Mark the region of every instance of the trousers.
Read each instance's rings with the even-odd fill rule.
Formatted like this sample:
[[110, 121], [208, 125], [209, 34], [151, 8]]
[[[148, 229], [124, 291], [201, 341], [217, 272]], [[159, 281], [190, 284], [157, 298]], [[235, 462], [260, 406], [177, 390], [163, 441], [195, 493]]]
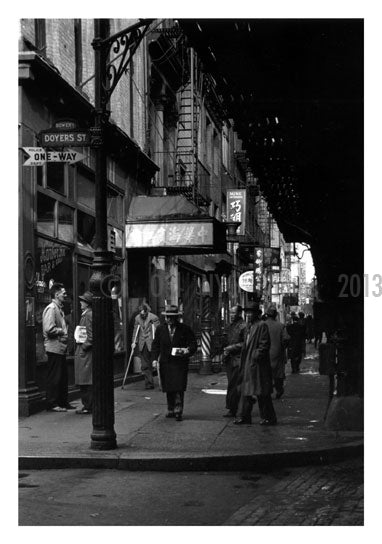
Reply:
[[92, 411], [93, 397], [93, 386], [89, 384], [90, 385], [80, 385], [81, 400], [84, 408], [87, 410]]
[[68, 375], [67, 370], [66, 355], [49, 352], [47, 352], [48, 361], [47, 363], [46, 386], [46, 404], [47, 410], [57, 406], [66, 407], [68, 403]]
[[182, 391], [180, 392], [168, 392], [166, 393], [167, 401], [168, 412], [172, 412], [181, 414], [183, 413], [184, 399], [184, 392]]
[[227, 365], [227, 379], [228, 381], [226, 399], [226, 407], [234, 416], [237, 413], [240, 396], [240, 394], [238, 391], [238, 381], [240, 374], [240, 366], [235, 366]]
[[[260, 419], [266, 419], [272, 421], [277, 421], [276, 413], [275, 413], [272, 400], [271, 395], [257, 395], [257, 402], [258, 400]], [[239, 414], [238, 412], [239, 417], [245, 419], [249, 421], [251, 420], [251, 416], [253, 404], [255, 404], [255, 400], [251, 397], [244, 396], [240, 398]]]
[[147, 347], [146, 343], [140, 353], [141, 361], [141, 370], [144, 376], [145, 386], [154, 386], [153, 375], [153, 371], [152, 367], [151, 354]]

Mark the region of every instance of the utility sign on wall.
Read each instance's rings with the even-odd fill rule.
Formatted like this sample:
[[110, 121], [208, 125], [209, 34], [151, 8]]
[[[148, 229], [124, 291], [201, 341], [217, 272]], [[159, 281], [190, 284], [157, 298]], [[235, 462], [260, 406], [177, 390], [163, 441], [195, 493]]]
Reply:
[[227, 189], [227, 221], [241, 222], [241, 224], [237, 230], [238, 235], [245, 235], [246, 219], [246, 189]]

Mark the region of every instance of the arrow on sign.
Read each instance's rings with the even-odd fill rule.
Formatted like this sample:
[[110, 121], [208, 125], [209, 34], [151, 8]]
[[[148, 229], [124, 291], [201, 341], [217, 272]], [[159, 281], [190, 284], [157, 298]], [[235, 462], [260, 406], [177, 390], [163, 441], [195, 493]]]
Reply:
[[47, 151], [43, 148], [39, 147], [23, 147], [23, 150], [30, 156], [22, 165], [29, 166], [40, 166], [47, 162], [68, 162], [69, 164], [73, 164], [84, 159], [86, 156], [81, 153], [72, 151]]

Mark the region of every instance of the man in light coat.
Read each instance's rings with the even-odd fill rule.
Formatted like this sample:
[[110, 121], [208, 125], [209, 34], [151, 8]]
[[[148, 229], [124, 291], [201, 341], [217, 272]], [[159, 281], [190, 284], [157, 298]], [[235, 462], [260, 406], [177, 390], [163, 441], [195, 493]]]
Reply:
[[74, 409], [74, 407], [68, 403], [68, 378], [66, 357], [68, 340], [68, 329], [63, 310], [64, 302], [67, 295], [64, 285], [60, 283], [53, 283], [50, 290], [52, 300], [50, 304], [44, 309], [42, 317], [42, 324], [44, 343], [44, 347], [48, 358], [46, 380], [46, 409], [51, 411], [60, 412], [65, 412], [69, 409]]
[[284, 392], [285, 366], [287, 361], [286, 352], [286, 348], [288, 344], [289, 336], [284, 325], [277, 320], [277, 308], [272, 304], [267, 311], [267, 318], [266, 323], [269, 330], [271, 344], [270, 349], [270, 357], [274, 387], [276, 391], [276, 399], [280, 399]]
[[257, 401], [259, 405], [260, 421], [260, 425], [274, 425], [278, 422], [276, 416], [273, 406], [271, 394], [273, 390], [272, 379], [272, 372], [270, 362], [270, 337], [268, 327], [266, 323], [260, 319], [262, 311], [257, 303], [254, 303], [245, 309], [249, 319], [249, 328], [247, 332], [241, 356], [241, 374], [242, 378], [240, 398], [238, 412], [238, 418], [234, 423], [238, 425], [245, 424], [249, 424], [252, 422], [251, 415], [253, 404]]
[[92, 380], [92, 304], [93, 296], [91, 292], [86, 291], [83, 295], [79, 296], [82, 313], [76, 335], [77, 344], [74, 363], [75, 379], [75, 383], [80, 386], [81, 398], [83, 406], [75, 411], [78, 414], [91, 414], [93, 401]]
[[139, 312], [135, 317], [131, 348], [135, 349], [141, 360], [141, 370], [144, 376], [145, 384], [145, 389], [153, 389], [154, 387], [151, 351], [156, 328], [160, 324], [159, 319], [155, 314], [151, 313], [151, 309], [147, 303], [143, 303], [139, 308]]

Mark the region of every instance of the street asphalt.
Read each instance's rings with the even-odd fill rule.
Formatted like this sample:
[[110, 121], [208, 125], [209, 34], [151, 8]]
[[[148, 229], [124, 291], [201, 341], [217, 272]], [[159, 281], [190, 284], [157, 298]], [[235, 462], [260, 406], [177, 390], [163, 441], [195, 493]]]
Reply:
[[[317, 354], [312, 345], [307, 345], [307, 357], [302, 361], [300, 374], [291, 374], [289, 363], [286, 370], [285, 394], [274, 403], [279, 424], [271, 427], [259, 426], [258, 405], [254, 405], [252, 425], [235, 425], [232, 418], [224, 418], [227, 381], [225, 372], [208, 375], [189, 373], [188, 389], [185, 395], [184, 418], [181, 422], [165, 418], [166, 410], [165, 394], [158, 390], [157, 380], [154, 390], [144, 390], [143, 380], [115, 388], [115, 430], [117, 437], [117, 449], [99, 452], [91, 449], [92, 415], [77, 415], [73, 409], [64, 413], [42, 412], [19, 420], [19, 468], [23, 470], [57, 468], [106, 468], [132, 470], [190, 471], [195, 470], [264, 470], [278, 466], [294, 466], [332, 462], [363, 454], [363, 432], [331, 431], [325, 427], [325, 416], [328, 406], [329, 377], [319, 375]], [[80, 400], [71, 402], [80, 408]]]

